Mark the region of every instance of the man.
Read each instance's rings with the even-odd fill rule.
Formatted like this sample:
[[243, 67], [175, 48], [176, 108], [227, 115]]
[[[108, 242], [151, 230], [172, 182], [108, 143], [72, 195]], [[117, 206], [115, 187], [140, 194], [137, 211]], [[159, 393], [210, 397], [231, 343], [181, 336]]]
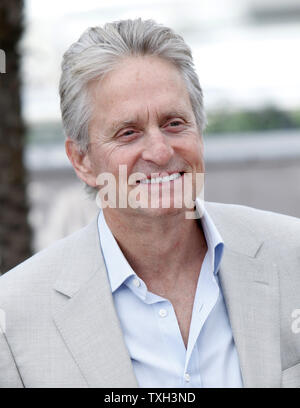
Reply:
[[[197, 175], [204, 173], [202, 132], [205, 124], [201, 89], [194, 69], [190, 50], [181, 37], [168, 28], [149, 21], [137, 19], [113, 23], [89, 29], [64, 55], [60, 88], [62, 116], [66, 135], [66, 152], [79, 178], [95, 191], [104, 189], [103, 174], [112, 175], [116, 184], [100, 196], [103, 208], [98, 217], [85, 228], [51, 246], [23, 263], [0, 279], [0, 306], [5, 315], [0, 342], [0, 385], [11, 387], [257, 387], [300, 386], [300, 338], [298, 321], [300, 280], [299, 242], [300, 222], [294, 218], [232, 205], [205, 203], [199, 198], [203, 186], [196, 183]], [[125, 179], [119, 169], [126, 169]], [[188, 191], [194, 194], [189, 202]]]

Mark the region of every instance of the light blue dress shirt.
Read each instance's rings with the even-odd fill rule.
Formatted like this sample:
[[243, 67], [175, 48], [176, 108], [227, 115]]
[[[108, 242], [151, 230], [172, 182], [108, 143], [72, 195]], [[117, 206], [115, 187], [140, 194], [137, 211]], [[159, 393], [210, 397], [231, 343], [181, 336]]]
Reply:
[[99, 214], [98, 224], [101, 248], [105, 261], [116, 310], [121, 326], [137, 380], [140, 387], [243, 387], [238, 357], [220, 285], [218, 279], [218, 270], [222, 256], [224, 244], [216, 228], [205, 209], [201, 221], [208, 248], [200, 272], [194, 302], [187, 348], [185, 347], [173, 307], [170, 301], [148, 291], [144, 282], [138, 277], [129, 264], [119, 247], [106, 222], [102, 210]]

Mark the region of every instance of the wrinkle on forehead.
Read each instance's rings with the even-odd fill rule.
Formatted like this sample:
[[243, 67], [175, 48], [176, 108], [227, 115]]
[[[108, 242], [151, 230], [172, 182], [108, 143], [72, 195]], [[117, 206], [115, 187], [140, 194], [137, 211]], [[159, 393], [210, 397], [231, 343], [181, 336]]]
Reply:
[[[148, 76], [152, 76], [156, 74], [155, 78], [159, 82], [163, 82], [164, 91], [177, 87], [179, 83], [181, 83], [183, 92], [188, 94], [185, 82], [178, 68], [171, 62], [165, 59], [155, 56], [132, 56], [121, 59], [120, 61], [115, 67], [100, 79], [96, 80], [91, 83], [91, 89], [95, 97], [100, 97], [103, 93], [102, 89], [103, 85], [105, 89], [110, 88], [110, 93], [113, 92], [119, 94], [121, 90], [123, 90], [129, 80], [130, 84], [132, 85], [133, 91], [141, 90], [142, 93], [147, 87], [147, 79], [145, 82], [144, 78]], [[124, 81], [124, 74], [126, 77], [126, 81]]]
[[157, 120], [171, 112], [176, 112], [181, 113], [190, 120], [195, 117], [194, 116], [185, 82], [176, 66], [170, 62], [158, 57], [129, 57], [121, 61], [114, 70], [110, 72], [99, 81], [94, 83], [91, 89], [93, 96], [93, 120], [102, 126], [109, 128], [113, 127], [114, 129], [124, 122], [131, 126], [134, 123], [147, 123], [151, 120]]

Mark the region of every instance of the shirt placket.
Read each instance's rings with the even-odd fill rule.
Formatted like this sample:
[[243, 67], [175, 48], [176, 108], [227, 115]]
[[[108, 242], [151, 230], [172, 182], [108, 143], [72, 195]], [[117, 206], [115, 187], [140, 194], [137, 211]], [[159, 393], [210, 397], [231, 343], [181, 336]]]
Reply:
[[183, 341], [174, 309], [170, 301], [166, 300], [153, 304], [153, 308], [158, 327], [164, 342], [165, 356], [169, 360], [170, 368], [172, 377], [178, 379], [177, 387], [181, 387], [181, 379], [182, 367], [184, 367], [186, 350]]
[[202, 381], [201, 377], [199, 355], [197, 347], [197, 340], [201, 335], [201, 331], [204, 325], [216, 303], [219, 295], [219, 287], [215, 279], [213, 272], [213, 256], [211, 253], [207, 252], [203, 262], [197, 286], [190, 328], [189, 339], [186, 354], [182, 384], [185, 387], [202, 387]]
[[176, 315], [173, 307], [170, 301], [160, 296], [148, 291], [144, 282], [136, 276], [132, 276], [127, 283], [128, 288], [147, 305], [152, 308], [154, 318], [156, 322], [162, 342], [163, 351], [160, 355], [168, 361], [166, 366], [169, 366], [169, 372], [172, 380], [177, 377], [178, 381], [177, 387], [182, 387], [182, 374], [186, 356], [186, 351], [180, 331]]

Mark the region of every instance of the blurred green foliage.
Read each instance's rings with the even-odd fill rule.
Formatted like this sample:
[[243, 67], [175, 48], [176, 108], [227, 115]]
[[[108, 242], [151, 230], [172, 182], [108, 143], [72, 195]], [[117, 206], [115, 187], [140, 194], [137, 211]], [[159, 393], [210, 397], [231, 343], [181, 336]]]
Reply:
[[231, 111], [222, 110], [214, 112], [210, 112], [208, 115], [208, 125], [206, 129], [206, 134], [221, 133], [248, 132], [255, 131], [275, 130], [284, 129], [300, 129], [300, 110], [284, 111], [272, 106], [269, 106], [259, 110], [253, 110]]
[[[208, 125], [205, 134], [236, 133], [271, 130], [290, 129], [300, 129], [300, 110], [286, 111], [273, 107], [266, 107], [259, 110], [250, 110], [232, 111], [222, 110], [208, 113]], [[64, 137], [62, 124], [58, 121], [27, 124], [27, 133], [26, 138], [27, 142], [32, 143], [44, 144], [51, 143], [64, 143]]]

